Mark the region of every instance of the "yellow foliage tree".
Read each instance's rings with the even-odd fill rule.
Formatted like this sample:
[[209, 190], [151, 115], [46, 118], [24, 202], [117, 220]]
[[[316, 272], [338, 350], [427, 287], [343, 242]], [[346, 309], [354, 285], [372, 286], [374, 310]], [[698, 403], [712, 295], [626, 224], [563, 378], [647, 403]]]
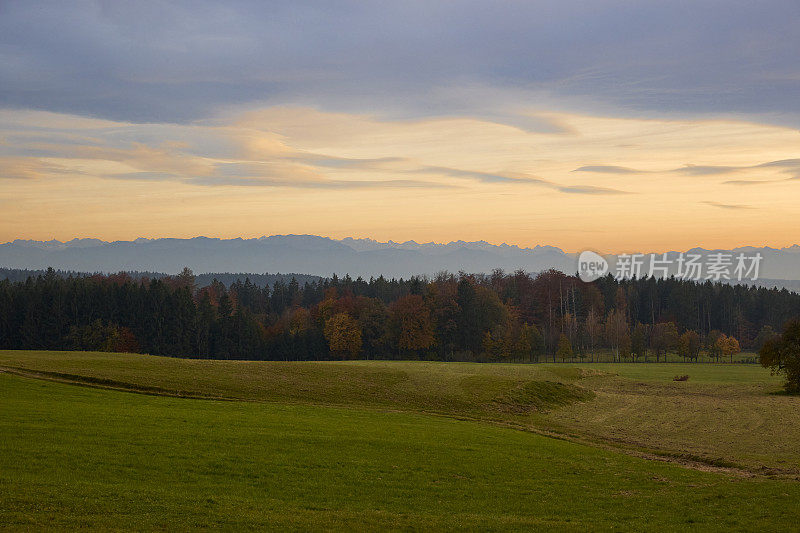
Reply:
[[569, 339], [566, 335], [562, 333], [560, 337], [558, 342], [556, 355], [564, 361], [573, 356], [573, 350]]
[[723, 333], [717, 341], [719, 345], [720, 353], [724, 356], [729, 356], [732, 363], [733, 361], [733, 356], [741, 351], [740, 346], [738, 341], [735, 337], [731, 336], [725, 336]]
[[357, 357], [361, 349], [362, 343], [362, 339], [361, 330], [356, 320], [346, 313], [337, 313], [325, 322], [323, 334], [327, 341], [330, 349], [333, 353], [353, 358]]

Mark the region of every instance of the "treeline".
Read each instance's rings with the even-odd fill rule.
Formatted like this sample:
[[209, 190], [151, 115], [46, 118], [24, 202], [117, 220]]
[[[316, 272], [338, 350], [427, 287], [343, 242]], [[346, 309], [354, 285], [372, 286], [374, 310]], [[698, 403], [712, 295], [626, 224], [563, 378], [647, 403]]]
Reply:
[[744, 349], [756, 349], [789, 319], [800, 314], [800, 295], [788, 291], [671, 279], [645, 279], [618, 281], [609, 276], [588, 284], [555, 270], [533, 275], [520, 271], [509, 274], [497, 270], [490, 275], [441, 274], [432, 279], [341, 278], [277, 281], [271, 286], [260, 286], [247, 279], [227, 285], [217, 280], [202, 286], [187, 268], [179, 276], [135, 279], [127, 274], [64, 277], [51, 270], [20, 282], [0, 281], [0, 347], [8, 349], [68, 349], [142, 352], [170, 356], [232, 359], [301, 360], [356, 358], [418, 358], [442, 360], [519, 361], [594, 359], [600, 351], [611, 352], [614, 360], [663, 360], [668, 352], [694, 360], [702, 353], [717, 359]]
[[[209, 273], [197, 274], [195, 282], [197, 286], [205, 286], [211, 284], [215, 279], [228, 287], [238, 281], [249, 279], [251, 283], [263, 287], [270, 287], [278, 281], [288, 282], [293, 278], [302, 284], [306, 282], [318, 281], [322, 279], [320, 276], [292, 273], [259, 274], [227, 273]], [[12, 282], [24, 281], [31, 277], [40, 276], [46, 274], [48, 270], [39, 270], [0, 268], [0, 280], [7, 279]], [[162, 279], [170, 277], [167, 273], [144, 271], [129, 271], [123, 273], [135, 280], [143, 280]], [[82, 277], [93, 276], [100, 273], [88, 273], [56, 269], [54, 273], [59, 277], [65, 278], [72, 277]]]

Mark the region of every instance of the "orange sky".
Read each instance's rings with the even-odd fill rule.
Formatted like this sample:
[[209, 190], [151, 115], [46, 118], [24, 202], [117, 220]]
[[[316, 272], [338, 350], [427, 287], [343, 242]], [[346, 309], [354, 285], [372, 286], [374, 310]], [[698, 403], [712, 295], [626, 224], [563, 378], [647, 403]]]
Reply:
[[736, 120], [661, 120], [631, 119], [526, 110], [519, 114], [548, 126], [533, 132], [498, 122], [464, 117], [398, 121], [298, 107], [265, 107], [182, 125], [124, 123], [33, 111], [0, 111], [0, 240], [86, 237], [116, 240], [144, 237], [246, 237], [290, 233], [310, 233], [339, 238], [348, 236], [420, 241], [483, 240], [523, 245], [550, 244], [572, 251], [588, 248], [611, 252], [767, 245], [779, 247], [797, 243], [800, 189], [797, 130]]

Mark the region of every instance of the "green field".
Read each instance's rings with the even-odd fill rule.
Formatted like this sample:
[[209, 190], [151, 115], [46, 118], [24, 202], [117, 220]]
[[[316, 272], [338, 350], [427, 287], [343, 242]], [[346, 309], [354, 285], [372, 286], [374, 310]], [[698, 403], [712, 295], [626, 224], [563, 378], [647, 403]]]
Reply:
[[[547, 526], [559, 529], [794, 530], [800, 517], [800, 449], [800, 398], [779, 394], [781, 381], [757, 366], [711, 364], [594, 364], [520, 365], [402, 362], [269, 363], [185, 360], [123, 354], [0, 351], [0, 441], [0, 525], [13, 529], [90, 527], [108, 529], [270, 528], [275, 529], [521, 529]], [[676, 374], [690, 374], [688, 382], [672, 382]]]

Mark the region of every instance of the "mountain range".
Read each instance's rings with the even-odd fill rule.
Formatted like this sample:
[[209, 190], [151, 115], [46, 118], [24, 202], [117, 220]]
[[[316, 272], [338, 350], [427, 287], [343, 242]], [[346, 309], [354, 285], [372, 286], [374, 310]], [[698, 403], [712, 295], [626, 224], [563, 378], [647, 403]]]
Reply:
[[[552, 246], [537, 246], [529, 248], [505, 244], [496, 245], [483, 241], [470, 242], [454, 241], [449, 243], [381, 242], [375, 240], [347, 238], [339, 240], [313, 235], [274, 235], [248, 239], [226, 239], [199, 237], [186, 239], [166, 238], [108, 242], [91, 238], [56, 241], [17, 240], [0, 245], [0, 267], [23, 269], [41, 269], [49, 267], [65, 270], [89, 272], [143, 271], [177, 273], [186, 265], [197, 273], [220, 272], [294, 272], [323, 276], [333, 275], [407, 277], [414, 275], [432, 275], [440, 271], [486, 273], [498, 268], [508, 271], [520, 269], [530, 272], [537, 272], [552, 268], [569, 273], [577, 272], [578, 256]], [[785, 248], [743, 247], [727, 250], [710, 250], [695, 248], [686, 252], [707, 258], [716, 253], [762, 255], [759, 278], [765, 285], [800, 288], [800, 283], [789, 283], [800, 279], [800, 245]], [[613, 273], [618, 256], [606, 254]], [[674, 258], [678, 252], [669, 252]]]

